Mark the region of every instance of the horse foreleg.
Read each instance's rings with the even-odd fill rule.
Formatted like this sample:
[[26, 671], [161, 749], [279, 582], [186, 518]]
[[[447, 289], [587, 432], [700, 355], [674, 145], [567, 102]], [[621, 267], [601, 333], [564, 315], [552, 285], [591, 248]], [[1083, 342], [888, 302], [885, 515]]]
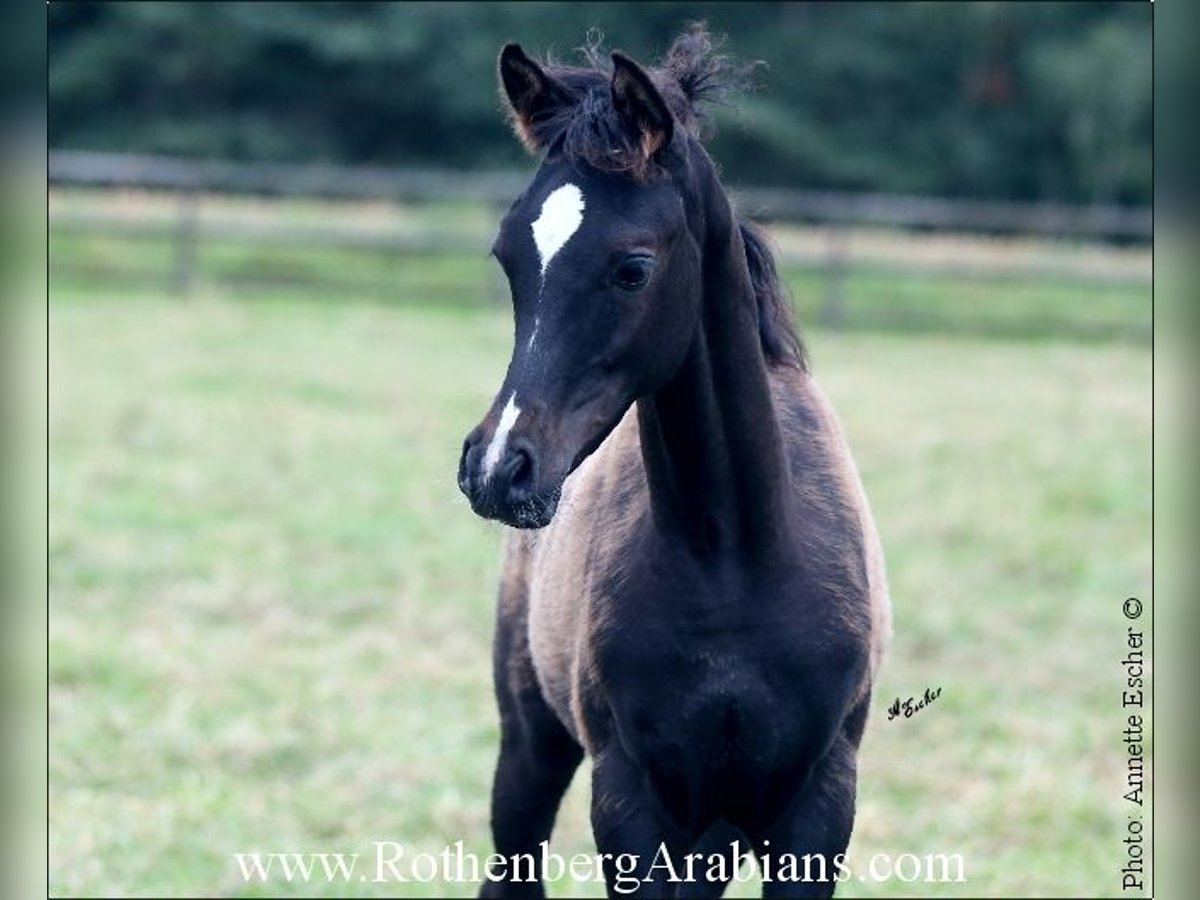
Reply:
[[[502, 607], [497, 627], [495, 649], [495, 683], [501, 723], [501, 745], [493, 783], [491, 807], [491, 825], [495, 850], [509, 861], [503, 878], [483, 881], [480, 897], [544, 897], [541, 867], [541, 844], [550, 836], [560, 802], [584, 753], [542, 697], [529, 653], [524, 610]], [[527, 878], [530, 869], [534, 877]]]
[[783, 816], [755, 843], [761, 860], [768, 853], [772, 859], [769, 881], [764, 870], [763, 898], [832, 897], [839, 877], [845, 877], [845, 872], [839, 866], [850, 840], [855, 815], [856, 771], [855, 748], [846, 736], [840, 736], [828, 752], [817, 764], [806, 784]]
[[683, 833], [669, 822], [647, 788], [644, 775], [619, 747], [612, 747], [596, 756], [593, 768], [592, 801], [592, 824], [595, 841], [603, 859], [608, 895], [612, 897], [674, 897], [679, 889], [679, 864], [691, 843]]

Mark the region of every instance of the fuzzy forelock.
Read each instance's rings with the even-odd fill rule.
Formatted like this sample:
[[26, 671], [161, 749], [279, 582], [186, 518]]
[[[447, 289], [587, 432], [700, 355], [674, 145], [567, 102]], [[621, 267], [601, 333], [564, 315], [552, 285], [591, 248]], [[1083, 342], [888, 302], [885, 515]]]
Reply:
[[[613, 108], [610, 91], [613, 64], [599, 34], [593, 31], [579, 51], [585, 64], [578, 66], [566, 65], [549, 58], [544, 64], [544, 71], [567, 87], [578, 101], [527, 125], [532, 142], [573, 159], [581, 160], [602, 171], [627, 173], [641, 181], [655, 177], [656, 164], [641, 152], [636, 136], [630, 135]], [[705, 26], [697, 22], [675, 40], [659, 65], [645, 69], [680, 126], [701, 141], [711, 134], [711, 121], [706, 111], [709, 106], [726, 101], [729, 96], [749, 85], [758, 65], [740, 65], [730, 57], [720, 53]]]

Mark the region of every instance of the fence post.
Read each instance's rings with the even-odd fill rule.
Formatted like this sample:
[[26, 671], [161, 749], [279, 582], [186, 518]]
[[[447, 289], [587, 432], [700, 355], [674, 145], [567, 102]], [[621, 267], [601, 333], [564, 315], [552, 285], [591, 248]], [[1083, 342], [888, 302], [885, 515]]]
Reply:
[[820, 317], [821, 323], [832, 328], [840, 328], [845, 324], [846, 316], [845, 299], [845, 281], [847, 266], [848, 235], [846, 227], [831, 223], [826, 229], [826, 242], [827, 254], [825, 287]]
[[194, 283], [199, 235], [199, 196], [196, 190], [185, 187], [178, 195], [177, 210], [178, 214], [175, 233], [173, 266], [170, 285], [173, 292], [184, 299], [190, 294]]

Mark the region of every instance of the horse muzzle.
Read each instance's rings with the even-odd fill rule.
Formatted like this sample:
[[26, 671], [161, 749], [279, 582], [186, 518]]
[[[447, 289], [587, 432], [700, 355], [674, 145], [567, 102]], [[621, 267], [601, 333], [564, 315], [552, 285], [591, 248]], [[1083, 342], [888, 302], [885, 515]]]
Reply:
[[497, 520], [514, 527], [534, 529], [543, 527], [550, 522], [557, 508], [562, 487], [556, 485], [550, 490], [538, 489], [540, 465], [536, 449], [526, 437], [502, 435], [498, 438], [494, 431], [485, 444], [484, 437], [486, 429], [481, 424], [469, 434], [464, 443], [458, 471], [458, 486], [469, 501], [474, 512], [482, 517]]

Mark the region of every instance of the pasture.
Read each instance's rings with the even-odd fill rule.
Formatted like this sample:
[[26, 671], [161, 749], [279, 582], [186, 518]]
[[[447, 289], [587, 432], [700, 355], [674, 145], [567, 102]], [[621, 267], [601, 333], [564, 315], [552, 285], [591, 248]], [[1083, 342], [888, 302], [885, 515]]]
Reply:
[[[183, 303], [146, 288], [99, 288], [60, 279], [51, 290], [50, 659], [51, 892], [58, 895], [417, 896], [473, 895], [475, 885], [359, 881], [246, 883], [232, 856], [241, 851], [347, 852], [370, 856], [374, 840], [435, 853], [460, 839], [477, 854], [489, 853], [486, 807], [497, 734], [490, 678], [490, 639], [500, 528], [474, 518], [454, 484], [460, 442], [498, 386], [509, 349], [510, 317], [499, 304], [391, 304], [273, 291], [267, 300], [206, 288]], [[832, 331], [805, 327], [815, 371], [841, 414], [880, 525], [889, 569], [896, 628], [865, 739], [851, 866], [875, 853], [962, 853], [968, 880], [952, 884], [846, 882], [838, 896], [1112, 895], [1118, 892], [1124, 830], [1121, 685], [1125, 596], [1150, 592], [1151, 353], [1143, 343]], [[591, 852], [585, 769], [571, 789], [553, 838], [558, 853]], [[940, 698], [912, 718], [887, 721], [888, 704], [941, 686]], [[601, 895], [601, 884], [551, 884], [551, 895]]]

